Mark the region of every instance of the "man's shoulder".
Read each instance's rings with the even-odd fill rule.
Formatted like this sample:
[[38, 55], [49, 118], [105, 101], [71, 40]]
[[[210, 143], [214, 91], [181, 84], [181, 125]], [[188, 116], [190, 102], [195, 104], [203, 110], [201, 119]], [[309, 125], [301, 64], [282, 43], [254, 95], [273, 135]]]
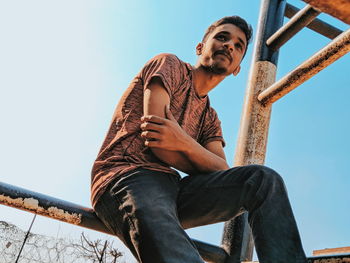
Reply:
[[170, 53], [162, 53], [155, 55], [151, 60], [150, 58], [149, 62], [155, 61], [159, 61], [167, 63], [173, 64], [176, 66], [181, 66], [179, 65], [185, 66], [188, 64], [180, 59], [177, 55]]
[[159, 53], [161, 54], [157, 54], [157, 55], [153, 57], [156, 59], [171, 59], [181, 61], [175, 54], [169, 53]]

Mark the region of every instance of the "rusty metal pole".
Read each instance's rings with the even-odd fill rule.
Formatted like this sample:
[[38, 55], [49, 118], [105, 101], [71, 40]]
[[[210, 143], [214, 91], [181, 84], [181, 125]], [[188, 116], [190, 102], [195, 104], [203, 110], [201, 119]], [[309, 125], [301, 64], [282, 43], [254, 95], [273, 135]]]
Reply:
[[350, 28], [341, 34], [327, 45], [312, 56], [283, 77], [261, 93], [257, 98], [264, 104], [268, 104], [272, 103], [276, 101], [290, 92], [309, 79], [334, 62], [343, 56], [350, 52]]
[[[53, 197], [32, 191], [12, 185], [4, 183], [0, 181], [0, 204], [43, 216], [53, 219], [83, 227], [104, 233], [113, 235], [98, 218], [92, 208], [85, 207]], [[202, 258], [208, 262], [224, 263], [227, 256], [227, 254], [223, 248], [197, 240], [192, 239]]]
[[[309, 24], [306, 27], [328, 38], [333, 39], [335, 38], [343, 32], [339, 29], [321, 20], [316, 18]], [[289, 18], [291, 18], [297, 13], [301, 10], [292, 5], [287, 3], [285, 12], [285, 16]]]
[[307, 5], [301, 10], [296, 14], [285, 24], [278, 30], [269, 38], [267, 39], [266, 44], [274, 50], [279, 50], [282, 45], [283, 45], [296, 34], [300, 31], [306, 26], [310, 24], [320, 13], [320, 11], [314, 8], [310, 5]]
[[[274, 51], [266, 46], [266, 40], [282, 26], [285, 10], [286, 0], [262, 0], [254, 49], [254, 53], [244, 102], [234, 164], [236, 166], [252, 164], [263, 164], [265, 160], [265, 156], [269, 124], [271, 109], [271, 105], [265, 106], [260, 103], [257, 98], [258, 94], [266, 88], [273, 84], [275, 80], [278, 51]], [[253, 252], [253, 243], [250, 228], [247, 220], [248, 216], [246, 212], [245, 214], [225, 223], [222, 246], [230, 256], [225, 263], [235, 263], [243, 261], [251, 261]]]

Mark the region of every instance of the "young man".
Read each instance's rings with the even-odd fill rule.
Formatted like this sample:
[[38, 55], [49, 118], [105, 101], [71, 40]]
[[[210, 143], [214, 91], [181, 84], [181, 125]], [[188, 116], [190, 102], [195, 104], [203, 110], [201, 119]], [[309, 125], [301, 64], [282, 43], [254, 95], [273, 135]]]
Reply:
[[[249, 222], [252, 228], [257, 252], [260, 262], [274, 263], [279, 262], [306, 262], [299, 235], [282, 179], [277, 173], [266, 167], [257, 165], [229, 168], [223, 150], [224, 142], [219, 120], [215, 111], [210, 107], [208, 93], [228, 76], [239, 74], [240, 65], [251, 37], [251, 28], [241, 17], [234, 16], [222, 18], [210, 26], [196, 49], [198, 60], [194, 67], [178, 59], [175, 55], [161, 54], [150, 60], [133, 80], [121, 99], [116, 110], [109, 130], [93, 168], [92, 175], [92, 203], [97, 214], [110, 230], [122, 240], [141, 263], [204, 263], [184, 229], [229, 220], [245, 211], [249, 211]], [[189, 175], [181, 179], [173, 168], [184, 172]]]

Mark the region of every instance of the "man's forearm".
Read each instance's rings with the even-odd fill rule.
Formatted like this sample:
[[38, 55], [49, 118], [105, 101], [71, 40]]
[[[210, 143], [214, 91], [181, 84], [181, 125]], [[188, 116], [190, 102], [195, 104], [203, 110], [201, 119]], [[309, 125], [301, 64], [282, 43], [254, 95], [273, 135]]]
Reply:
[[222, 170], [228, 169], [229, 167], [226, 161], [222, 158], [206, 149], [194, 140], [192, 139], [184, 150], [180, 152], [176, 151], [170, 151], [162, 149], [156, 148], [152, 148], [153, 153], [160, 159], [164, 162], [177, 169], [188, 174], [207, 173]]
[[181, 153], [199, 172], [206, 173], [212, 172], [229, 169], [229, 167], [225, 159], [219, 156], [208, 150], [201, 145], [193, 139], [191, 137], [191, 141], [188, 146], [188, 147], [184, 149]]
[[170, 151], [162, 149], [156, 148], [152, 148], [152, 152], [162, 161], [166, 163], [170, 166], [187, 174], [194, 174], [199, 172], [192, 164], [189, 160], [189, 159], [185, 157], [182, 153], [173, 151]]

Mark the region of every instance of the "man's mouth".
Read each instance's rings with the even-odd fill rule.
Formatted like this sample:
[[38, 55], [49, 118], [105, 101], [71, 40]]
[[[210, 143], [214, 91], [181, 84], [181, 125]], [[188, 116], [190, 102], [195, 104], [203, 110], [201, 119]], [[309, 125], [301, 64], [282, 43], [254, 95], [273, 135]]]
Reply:
[[221, 55], [225, 56], [230, 62], [232, 62], [232, 58], [231, 58], [230, 54], [229, 54], [223, 50], [218, 50], [220, 51], [216, 51], [214, 54], [214, 56]]

